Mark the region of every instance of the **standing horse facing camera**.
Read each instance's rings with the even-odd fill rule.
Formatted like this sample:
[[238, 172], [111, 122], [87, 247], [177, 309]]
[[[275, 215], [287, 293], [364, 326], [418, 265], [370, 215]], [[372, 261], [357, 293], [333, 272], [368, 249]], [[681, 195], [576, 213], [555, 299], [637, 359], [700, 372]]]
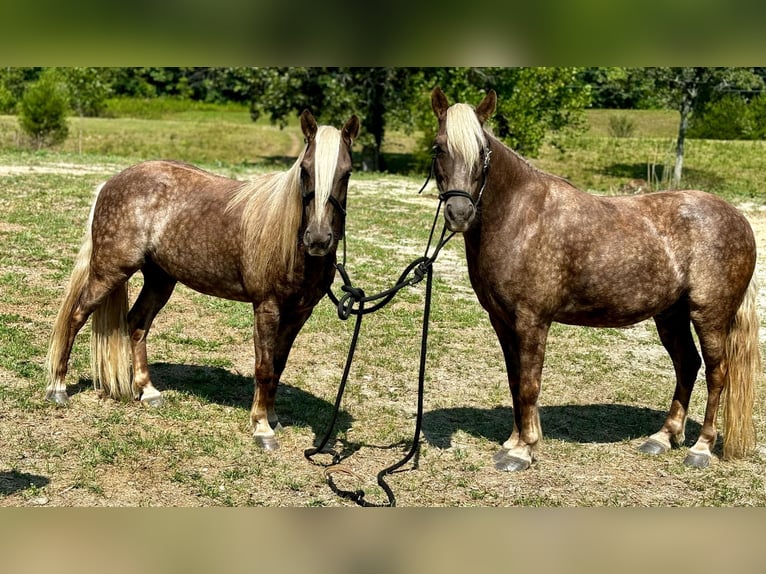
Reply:
[[[163, 399], [149, 378], [145, 340], [155, 316], [168, 301], [177, 281], [201, 293], [254, 305], [255, 391], [250, 417], [256, 442], [267, 451], [279, 448], [274, 429], [279, 427], [274, 405], [278, 382], [297, 334], [334, 279], [336, 245], [343, 232], [348, 181], [352, 169], [351, 146], [359, 131], [359, 119], [353, 114], [341, 130], [328, 126], [320, 126], [306, 109], [299, 118], [307, 146], [287, 172], [267, 174], [246, 183], [218, 176], [186, 164], [169, 161], [148, 161], [129, 168], [107, 181], [99, 190], [92, 207], [87, 232], [55, 322], [47, 360], [49, 375], [46, 397], [59, 405], [68, 402], [65, 379], [74, 338], [92, 313], [91, 355], [95, 387], [114, 399], [135, 398], [156, 407]], [[142, 290], [128, 313], [127, 280], [140, 269], [144, 278]]]
[[547, 336], [551, 322], [596, 327], [623, 327], [653, 317], [661, 340], [675, 367], [676, 387], [664, 425], [638, 448], [643, 452], [657, 455], [683, 443], [690, 398], [701, 362], [690, 328], [694, 325], [704, 362], [708, 396], [701, 434], [686, 456], [685, 465], [702, 468], [709, 465], [717, 436], [716, 419], [722, 392], [724, 396], [723, 458], [747, 457], [756, 447], [752, 416], [755, 382], [761, 373], [755, 279], [756, 248], [752, 229], [743, 215], [721, 199], [701, 191], [673, 191], [626, 197], [599, 197], [580, 191], [564, 179], [540, 171], [488, 133], [482, 126], [495, 111], [497, 95], [491, 90], [476, 108], [460, 102], [451, 106], [439, 87], [432, 92], [432, 106], [439, 123], [434, 148], [434, 171], [448, 229], [463, 233], [469, 276], [479, 302], [486, 309], [503, 351], [512, 399], [514, 421], [512, 434], [493, 458], [497, 469], [511, 471], [528, 469], [542, 435], [537, 405]]

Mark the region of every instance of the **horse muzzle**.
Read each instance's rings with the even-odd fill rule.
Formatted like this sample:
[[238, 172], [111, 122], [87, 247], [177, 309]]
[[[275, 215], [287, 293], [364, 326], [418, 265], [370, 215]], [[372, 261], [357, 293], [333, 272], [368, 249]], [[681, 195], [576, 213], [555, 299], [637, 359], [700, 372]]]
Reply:
[[308, 254], [312, 256], [323, 256], [328, 254], [332, 247], [334, 242], [334, 235], [331, 229], [323, 229], [321, 228], [312, 230], [310, 226], [305, 232], [303, 238], [304, 245]]
[[445, 221], [448, 229], [453, 232], [463, 232], [467, 230], [474, 221], [476, 214], [476, 207], [473, 198], [469, 193], [459, 190], [450, 190], [439, 195], [444, 204], [444, 211]]

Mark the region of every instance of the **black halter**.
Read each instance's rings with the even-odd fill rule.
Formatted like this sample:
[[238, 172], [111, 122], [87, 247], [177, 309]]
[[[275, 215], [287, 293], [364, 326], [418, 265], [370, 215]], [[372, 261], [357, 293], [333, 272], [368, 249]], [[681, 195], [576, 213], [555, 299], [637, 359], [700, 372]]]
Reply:
[[[484, 148], [485, 156], [482, 171], [482, 184], [478, 196], [475, 200], [471, 194], [463, 190], [454, 189], [439, 193], [439, 198], [440, 202], [444, 202], [453, 197], [463, 197], [471, 202], [475, 210], [477, 210], [487, 184], [487, 176], [491, 153], [489, 147]], [[436, 156], [434, 153], [428, 177], [418, 193], [423, 191], [433, 175], [436, 161]]]

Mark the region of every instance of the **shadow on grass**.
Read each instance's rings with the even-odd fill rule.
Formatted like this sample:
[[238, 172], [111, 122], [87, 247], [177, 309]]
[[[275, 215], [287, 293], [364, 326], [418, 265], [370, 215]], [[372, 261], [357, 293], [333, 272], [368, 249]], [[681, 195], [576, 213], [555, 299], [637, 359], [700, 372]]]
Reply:
[[[659, 430], [665, 419], [667, 412], [647, 408], [616, 404], [595, 404], [591, 405], [565, 405], [544, 407], [540, 408], [541, 423], [544, 437], [572, 442], [613, 443], [647, 436]], [[461, 407], [428, 412], [424, 414], [423, 433], [428, 442], [440, 448], [450, 448], [452, 435], [458, 430], [501, 444], [510, 436], [513, 426], [513, 410], [509, 407], [500, 407], [488, 409]], [[699, 423], [689, 420], [687, 424], [687, 442], [697, 437], [701, 427]]]
[[[253, 379], [219, 367], [163, 363], [152, 363], [150, 367], [153, 382], [159, 390], [174, 390], [191, 394], [209, 402], [242, 409], [248, 414], [251, 408], [254, 394], [254, 384]], [[277, 390], [276, 409], [280, 422], [284, 426], [297, 426], [310, 428], [315, 435], [314, 446], [318, 446], [327, 433], [334, 409], [334, 395], [331, 402], [313, 395], [295, 386], [282, 382]], [[341, 408], [332, 435], [347, 431], [351, 426], [353, 418]]]
[[[699, 169], [690, 167], [684, 167], [682, 177], [682, 187], [687, 188], [696, 188], [703, 189], [707, 191], [714, 191], [723, 188], [725, 183], [725, 178], [710, 170]], [[647, 163], [614, 163], [606, 166], [599, 170], [604, 175], [628, 180], [633, 179], [647, 179]], [[662, 180], [665, 174], [662, 172], [665, 168], [661, 165], [657, 165], [652, 176]], [[672, 166], [669, 167], [672, 173]]]
[[46, 485], [50, 482], [48, 478], [42, 476], [10, 470], [12, 471], [0, 471], [0, 495], [9, 495], [26, 489], [32, 487], [40, 488]]
[[[613, 443], [648, 436], [661, 428], [667, 413], [659, 410], [620, 404], [592, 404], [588, 405], [563, 405], [540, 407], [540, 415], [544, 437], [573, 442]], [[241, 409], [248, 414], [253, 401], [254, 386], [252, 378], [219, 367], [162, 363], [154, 363], [150, 366], [155, 386], [160, 390], [173, 390], [191, 394], [209, 402]], [[438, 448], [450, 448], [452, 436], [460, 430], [502, 445], [511, 433], [513, 422], [513, 410], [509, 407], [484, 408], [457, 407], [425, 411], [422, 427], [424, 439]], [[310, 428], [314, 435], [313, 446], [318, 446], [327, 433], [332, 418], [335, 396], [325, 400], [292, 385], [282, 382], [279, 387], [276, 403], [277, 412], [283, 426], [297, 426]], [[412, 439], [393, 445], [380, 445], [353, 443], [334, 438], [351, 428], [354, 418], [341, 408], [329, 444], [340, 447], [343, 458], [364, 447], [384, 449], [400, 447]], [[702, 428], [699, 423], [689, 420], [687, 424], [687, 444], [691, 446]], [[75, 388], [69, 387], [70, 396], [87, 388], [91, 381], [82, 381]]]

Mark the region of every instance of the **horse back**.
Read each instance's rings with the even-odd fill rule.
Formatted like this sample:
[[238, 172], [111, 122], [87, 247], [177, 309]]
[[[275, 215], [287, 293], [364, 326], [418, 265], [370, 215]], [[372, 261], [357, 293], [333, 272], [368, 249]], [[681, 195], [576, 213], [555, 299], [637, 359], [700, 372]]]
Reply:
[[167, 274], [201, 292], [237, 299], [247, 299], [240, 278], [241, 251], [239, 214], [227, 210], [233, 191], [240, 185], [239, 181], [215, 175], [188, 164], [172, 161], [147, 161], [128, 168], [107, 181], [99, 193], [94, 209], [92, 228], [95, 258], [101, 253], [127, 268], [140, 268], [149, 261], [163, 269]]
[[623, 197], [602, 197], [582, 192], [562, 180], [555, 179], [547, 188], [538, 187], [528, 198], [518, 195], [502, 209], [492, 209], [503, 217], [482, 222], [479, 242], [465, 236], [471, 280], [482, 304], [491, 312], [514, 315], [520, 308], [562, 323], [596, 326], [624, 326], [652, 317], [686, 297], [701, 305], [712, 305], [715, 300], [736, 300], [746, 289], [755, 264], [755, 243], [750, 225], [740, 212], [716, 196], [701, 191], [675, 191]]

